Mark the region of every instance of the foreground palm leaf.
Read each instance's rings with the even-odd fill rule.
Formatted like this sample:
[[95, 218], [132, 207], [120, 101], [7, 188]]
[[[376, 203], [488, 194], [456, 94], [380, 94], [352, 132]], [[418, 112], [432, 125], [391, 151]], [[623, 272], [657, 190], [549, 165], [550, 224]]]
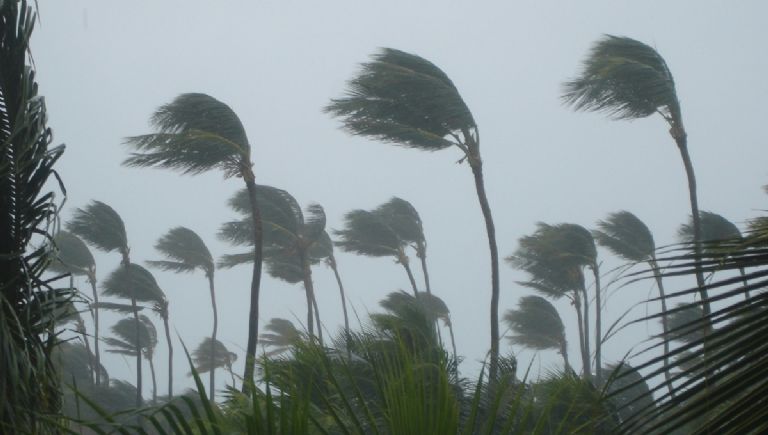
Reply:
[[384, 48], [373, 56], [372, 61], [364, 64], [360, 73], [349, 82], [347, 93], [344, 97], [332, 100], [325, 110], [341, 120], [349, 133], [426, 151], [435, 151], [454, 146], [460, 150], [472, 169], [478, 198], [485, 221], [491, 260], [491, 307], [490, 311], [491, 347], [490, 374], [495, 378], [498, 357], [499, 335], [498, 305], [499, 299], [499, 267], [494, 225], [484, 186], [479, 131], [472, 114], [450, 78], [434, 64], [419, 56], [390, 48]]
[[[607, 35], [595, 43], [584, 64], [583, 70], [577, 78], [564, 84], [563, 101], [577, 110], [606, 112], [615, 119], [636, 119], [658, 114], [671, 126], [669, 131], [677, 146], [684, 164], [687, 177], [691, 211], [693, 218], [694, 254], [701, 255], [702, 232], [699, 214], [695, 174], [688, 150], [686, 133], [673, 77], [664, 59], [652, 47], [631, 38]], [[704, 278], [701, 268], [697, 268], [696, 279], [701, 291], [705, 313], [710, 311], [704, 288]]]
[[251, 161], [251, 147], [240, 119], [229, 106], [208, 95], [199, 93], [187, 93], [179, 96], [172, 102], [160, 107], [150, 119], [157, 132], [129, 138], [125, 142], [136, 151], [123, 163], [128, 166], [168, 168], [190, 174], [195, 174], [214, 169], [221, 169], [227, 178], [235, 176], [243, 178], [248, 193], [254, 254], [246, 358], [243, 387], [245, 392], [250, 387], [254, 372], [258, 334], [259, 300], [262, 260], [262, 226], [256, 191], [255, 177]]

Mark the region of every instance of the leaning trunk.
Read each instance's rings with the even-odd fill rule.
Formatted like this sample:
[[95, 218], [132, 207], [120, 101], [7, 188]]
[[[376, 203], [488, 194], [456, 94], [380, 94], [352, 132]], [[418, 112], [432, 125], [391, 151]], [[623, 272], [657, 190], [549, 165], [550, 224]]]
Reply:
[[132, 296], [131, 302], [134, 319], [136, 326], [136, 334], [135, 338], [136, 346], [135, 350], [136, 354], [136, 376], [137, 380], [136, 385], [137, 392], [136, 393], [136, 405], [139, 409], [142, 405], [142, 363], [140, 326], [141, 326], [138, 314], [138, 310], [136, 298]]
[[583, 326], [583, 333], [584, 353], [586, 366], [585, 367], [585, 372], [591, 379], [591, 350], [589, 334], [590, 328], [588, 294], [585, 287], [583, 285], [580, 290], [583, 296], [583, 306], [582, 310], [583, 314], [582, 318]]
[[409, 259], [401, 249], [398, 255], [398, 262], [403, 265], [406, 272], [413, 291], [415, 297], [419, 296], [418, 295], [418, 291], [414, 276], [410, 267], [409, 263]]
[[499, 308], [499, 271], [498, 250], [495, 235], [495, 228], [492, 217], [490, 208], [485, 190], [482, 169], [482, 162], [479, 153], [479, 145], [474, 142], [468, 132], [464, 132], [464, 135], [467, 140], [471, 140], [468, 157], [469, 161], [474, 177], [477, 195], [485, 222], [491, 260], [491, 297], [490, 316], [491, 342], [489, 376], [491, 383], [495, 381], [498, 366], [499, 348], [499, 319], [498, 314]]
[[99, 304], [95, 273], [89, 271], [88, 280], [91, 286], [93, 295], [94, 305], [93, 309], [94, 323], [94, 342], [95, 362], [96, 366], [95, 373], [95, 380], [97, 385], [101, 385], [101, 374], [99, 334]]
[[581, 299], [577, 291], [573, 291], [573, 303], [577, 316], [577, 321], [579, 337], [581, 356], [584, 376], [587, 380], [591, 378], [591, 368], [589, 356], [589, 352], [585, 344], [585, 339], [587, 336], [584, 329], [583, 314], [581, 304]]
[[157, 391], [156, 376], [152, 357], [147, 357], [147, 359], [149, 363], [153, 388], [153, 404], [157, 404]]
[[167, 311], [162, 317], [164, 324], [166, 338], [168, 349], [168, 394], [169, 398], [173, 398], [173, 350], [171, 338], [169, 328], [169, 317]]
[[346, 304], [346, 300], [344, 288], [341, 280], [340, 275], [337, 269], [335, 258], [331, 255], [328, 260], [329, 265], [333, 271], [339, 288], [344, 318], [345, 332], [345, 336], [349, 342], [350, 334], [348, 314]]
[[256, 351], [258, 338], [259, 306], [259, 297], [262, 263], [262, 222], [257, 200], [257, 190], [253, 174], [250, 169], [249, 162], [246, 162], [247, 166], [243, 172], [243, 176], [248, 191], [250, 202], [253, 227], [254, 256], [250, 299], [250, 305], [248, 323], [248, 338], [246, 350], [246, 357], [242, 389], [244, 393], [249, 394], [254, 383], [254, 376], [256, 357]]
[[596, 379], [598, 384], [600, 385], [602, 368], [601, 355], [602, 340], [601, 315], [602, 308], [601, 301], [601, 288], [600, 281], [599, 268], [596, 264], [591, 267], [593, 272], [595, 283], [595, 308], [596, 312], [595, 329], [595, 345], [596, 351], [595, 355]]
[[670, 397], [675, 397], [674, 388], [672, 384], [669, 366], [669, 355], [670, 351], [669, 342], [670, 338], [669, 336], [668, 311], [665, 292], [663, 285], [661, 273], [657, 262], [655, 256], [652, 255], [649, 264], [652, 270], [658, 288], [661, 305], [662, 316], [661, 320], [663, 332], [664, 360], [664, 375]]
[[[323, 344], [322, 330], [319, 315], [319, 311], [315, 297], [310, 265], [306, 258], [306, 254], [302, 253], [301, 258], [303, 269], [303, 281], [307, 297], [308, 311], [308, 322], [311, 326], [313, 310], [314, 312], [314, 319], [316, 323], [318, 332], [317, 336], [321, 345]], [[311, 329], [309, 334], [312, 334]]]
[[426, 292], [431, 295], [431, 289], [426, 261], [426, 247], [423, 242], [418, 245], [417, 257], [418, 256], [421, 263], [424, 279]]
[[[210, 355], [211, 361], [216, 361], [216, 349], [218, 321], [216, 300], [215, 296], [214, 277], [212, 270], [208, 275], [209, 286], [213, 313], [213, 329], [211, 337], [211, 344]], [[209, 397], [211, 402], [214, 402], [215, 398], [215, 367], [212, 366], [209, 377]]]
[[564, 339], [560, 347], [560, 353], [563, 358], [565, 370], [566, 373], [572, 372], [572, 370], [571, 366], [569, 362], [567, 350], [567, 343]]

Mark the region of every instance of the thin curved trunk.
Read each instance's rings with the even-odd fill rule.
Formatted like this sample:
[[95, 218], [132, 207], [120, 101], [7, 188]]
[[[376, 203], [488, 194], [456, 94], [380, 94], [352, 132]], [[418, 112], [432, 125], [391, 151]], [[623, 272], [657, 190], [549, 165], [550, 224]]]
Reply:
[[448, 323], [447, 326], [449, 330], [449, 332], [454, 360], [455, 368], [457, 372], [458, 370], [458, 361], [457, 350], [455, 341], [454, 332], [452, 327], [452, 323]]
[[595, 345], [596, 351], [595, 356], [596, 380], [599, 385], [601, 381], [602, 363], [601, 358], [602, 336], [601, 320], [602, 316], [601, 293], [601, 287], [599, 271], [599, 267], [595, 265], [590, 268], [592, 268], [595, 281], [595, 308], [596, 312], [595, 337]]
[[573, 291], [573, 303], [577, 316], [577, 322], [578, 328], [580, 349], [584, 376], [587, 380], [591, 378], [591, 368], [589, 356], [589, 352], [585, 346], [585, 339], [587, 335], [585, 334], [581, 301], [578, 291]]
[[431, 289], [426, 261], [426, 249], [424, 245], [420, 243], [417, 252], [417, 256], [420, 260], [424, 278], [426, 292], [431, 295]]
[[743, 285], [744, 285], [744, 292], [745, 300], [749, 301], [751, 298], [750, 292], [748, 288], [749, 283], [747, 278], [746, 275], [745, 268], [740, 266], [739, 270]]
[[94, 365], [95, 363], [95, 359], [93, 356], [89, 342], [87, 338], [87, 333], [84, 322], [79, 319], [77, 327], [77, 332], [79, 332], [83, 341], [88, 357], [90, 369], [90, 376], [89, 381], [93, 385], [95, 377], [95, 373], [99, 373], [99, 367]]
[[588, 373], [591, 379], [591, 357], [590, 334], [589, 305], [587, 289], [583, 286], [580, 290], [583, 296], [583, 314], [582, 318], [583, 324], [584, 351], [586, 356], [586, 366], [585, 373]]
[[324, 342], [323, 337], [322, 326], [320, 322], [319, 308], [317, 302], [315, 295], [313, 290], [311, 297], [314, 310], [315, 321], [317, 326], [318, 336], [319, 342], [322, 347]]
[[561, 343], [560, 351], [562, 358], [563, 356], [565, 371], [566, 373], [570, 372], [574, 371], [573, 370], [569, 362], [568, 354], [567, 349], [567, 341], [565, 341]]
[[137, 379], [136, 386], [137, 390], [136, 395], [136, 404], [137, 408], [141, 407], [143, 402], [142, 393], [142, 366], [140, 341], [140, 322], [138, 312], [137, 301], [135, 297], [131, 297], [131, 303], [134, 319], [136, 326], [136, 338], [135, 336], [136, 346], [135, 350], [136, 354], [136, 375]]
[[[302, 252], [301, 259], [303, 266], [303, 278], [305, 290], [307, 296], [308, 310], [308, 323], [311, 324], [313, 312], [314, 311], [314, 319], [317, 325], [318, 337], [320, 344], [323, 344], [322, 330], [320, 322], [319, 311], [314, 292], [314, 288], [310, 264], [306, 259], [306, 254]], [[310, 335], [312, 334], [312, 330], [310, 328]]]
[[465, 139], [469, 141], [469, 152], [467, 156], [473, 173], [477, 195], [485, 222], [489, 246], [491, 261], [491, 281], [492, 287], [490, 312], [491, 342], [489, 376], [492, 383], [495, 379], [498, 367], [499, 347], [499, 319], [498, 314], [499, 308], [499, 268], [498, 251], [495, 234], [495, 228], [490, 208], [485, 190], [482, 168], [482, 163], [479, 152], [479, 144], [474, 141], [466, 130], [464, 133]]
[[410, 267], [409, 263], [409, 259], [402, 250], [398, 254], [398, 263], [402, 264], [408, 276], [409, 281], [412, 287], [413, 292], [414, 296], [418, 296], [418, 291], [414, 276]]
[[338, 271], [336, 262], [335, 257], [331, 255], [328, 262], [330, 267], [333, 271], [339, 288], [344, 318], [345, 331], [345, 335], [349, 342], [350, 336], [349, 321], [346, 303], [346, 298], [344, 288]]
[[675, 397], [674, 388], [672, 384], [669, 366], [669, 355], [670, 351], [669, 340], [668, 308], [667, 308], [665, 292], [659, 267], [654, 254], [648, 262], [652, 270], [659, 292], [660, 302], [661, 302], [663, 338], [664, 354], [664, 375], [670, 397]]
[[162, 317], [164, 325], [165, 333], [168, 349], [168, 371], [169, 375], [168, 384], [168, 394], [169, 398], [173, 398], [173, 350], [169, 327], [169, 317], [167, 312]]
[[250, 304], [248, 324], [248, 338], [246, 350], [246, 357], [242, 388], [243, 393], [250, 394], [250, 390], [254, 383], [254, 376], [256, 357], [256, 350], [258, 341], [259, 321], [259, 298], [262, 263], [262, 227], [261, 216], [258, 205], [256, 187], [254, 176], [250, 168], [250, 163], [246, 162], [247, 165], [243, 171], [243, 176], [249, 196], [251, 208], [251, 213], [253, 225], [254, 247], [254, 257], [250, 299]]
[[153, 404], [157, 404], [157, 391], [156, 376], [154, 367], [153, 358], [149, 357], [147, 359], [149, 363], [153, 388], [153, 398], [152, 400]]
[[[217, 335], [218, 321], [217, 308], [215, 295], [214, 276], [212, 271], [208, 276], [210, 294], [213, 313], [213, 329], [211, 337], [211, 342], [210, 357], [212, 362], [216, 360], [215, 352]], [[211, 402], [215, 402], [215, 368], [212, 364], [212, 369], [210, 370], [209, 381], [209, 397]]]
[[306, 303], [307, 305], [307, 318], [306, 320], [307, 330], [310, 337], [314, 336], [314, 325], [313, 308], [313, 304], [311, 295], [306, 286], [306, 282], [304, 282]]
[[88, 276], [88, 280], [91, 285], [95, 307], [93, 308], [94, 326], [94, 346], [96, 366], [95, 371], [95, 380], [97, 385], [101, 385], [100, 355], [99, 332], [99, 308], [98, 304], [99, 302], [95, 273], [89, 272]]

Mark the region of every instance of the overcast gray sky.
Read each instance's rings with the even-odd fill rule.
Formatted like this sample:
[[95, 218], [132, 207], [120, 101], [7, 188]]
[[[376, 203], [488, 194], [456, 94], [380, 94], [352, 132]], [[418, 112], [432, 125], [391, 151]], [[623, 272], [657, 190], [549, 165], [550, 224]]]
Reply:
[[[434, 62], [451, 77], [479, 123], [488, 195], [495, 219], [500, 254], [507, 257], [516, 247], [518, 238], [533, 231], [536, 221], [577, 223], [589, 227], [610, 212], [627, 208], [647, 223], [660, 246], [674, 241], [676, 229], [690, 213], [685, 177], [678, 151], [659, 117], [629, 122], [610, 121], [600, 114], [574, 113], [560, 104], [561, 83], [576, 74], [591, 44], [604, 33], [634, 37], [657, 48], [674, 73], [699, 185], [700, 208], [717, 212], [738, 223], [759, 214], [766, 198], [760, 187], [768, 181], [764, 127], [768, 94], [766, 52], [768, 4], [758, 1], [593, 1], [589, 2], [349, 1], [165, 1], [39, 1], [41, 19], [33, 38], [32, 50], [56, 141], [68, 144], [58, 168], [69, 192], [65, 218], [92, 199], [104, 200], [119, 212], [126, 224], [134, 262], [159, 258], [152, 245], [169, 228], [184, 224], [201, 234], [215, 256], [236, 251], [214, 237], [221, 223], [236, 216], [226, 206], [227, 199], [243, 185], [239, 179], [224, 180], [218, 172], [192, 177], [166, 171], [123, 168], [119, 165], [127, 155], [123, 137], [150, 132], [147, 120], [156, 108], [184, 92], [205, 92], [232, 106], [245, 125], [253, 150], [257, 182], [289, 190], [303, 206], [315, 200], [325, 207], [330, 228], [341, 228], [343, 214], [354, 208], [371, 208], [396, 195], [411, 201], [422, 215], [428, 240], [433, 289], [451, 308], [464, 374], [474, 377], [489, 345], [490, 266], [485, 231], [468, 165], [457, 165], [457, 150], [426, 153], [348, 136], [320, 109], [344, 91], [345, 83], [377, 47], [391, 47], [418, 54]], [[339, 266], [352, 303], [363, 319], [389, 291], [409, 288], [404, 272], [389, 259], [369, 259], [338, 253]], [[206, 284], [201, 274], [182, 276], [159, 272], [155, 275], [171, 301], [171, 323], [190, 348], [210, 333], [210, 308]], [[241, 356], [236, 371], [241, 372], [249, 296], [250, 268], [242, 267], [219, 272], [217, 281], [220, 314], [219, 339]], [[262, 326], [270, 317], [304, 318], [305, 304], [301, 287], [265, 278], [262, 289]], [[342, 321], [337, 289], [331, 271], [319, 266], [314, 273], [324, 327], [335, 331]], [[605, 326], [654, 291], [649, 281], [621, 289], [607, 300]], [[655, 324], [631, 328], [606, 343], [604, 360], [616, 360], [658, 328]], [[514, 283], [526, 276], [501, 264], [501, 309], [510, 309], [526, 291]], [[112, 355], [104, 357], [111, 375], [134, 383], [131, 362]], [[556, 305], [568, 324], [572, 363], [578, 365], [575, 320], [566, 301]], [[100, 279], [118, 265], [117, 255], [97, 255]], [[542, 352], [534, 367], [544, 370], [561, 363], [555, 352]], [[190, 386], [185, 359], [176, 356], [177, 385]], [[502, 351], [519, 354], [523, 367], [535, 355], [503, 342]], [[165, 394], [166, 372], [158, 369], [159, 393]], [[607, 269], [620, 264], [601, 251]], [[104, 316], [104, 336], [116, 317]], [[166, 358], [163, 339], [156, 358]]]

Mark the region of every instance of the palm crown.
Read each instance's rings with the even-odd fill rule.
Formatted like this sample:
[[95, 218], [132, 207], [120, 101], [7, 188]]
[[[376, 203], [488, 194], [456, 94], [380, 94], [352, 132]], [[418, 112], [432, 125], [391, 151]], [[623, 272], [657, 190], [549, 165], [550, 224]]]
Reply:
[[119, 252], [125, 260], [128, 254], [128, 246], [126, 230], [122, 219], [116, 211], [105, 203], [98, 201], [93, 201], [84, 207], [77, 209], [72, 218], [66, 225], [68, 230], [102, 251], [109, 252]]
[[149, 261], [148, 264], [166, 271], [183, 272], [191, 272], [198, 269], [204, 272], [207, 276], [211, 276], [214, 272], [215, 267], [212, 255], [203, 241], [195, 232], [185, 227], [177, 227], [170, 230], [155, 243], [155, 248], [168, 258], [168, 260], [161, 260]]
[[593, 235], [598, 244], [607, 248], [616, 255], [630, 261], [638, 262], [647, 261], [655, 254], [655, 243], [652, 233], [644, 223], [632, 213], [627, 211], [620, 211], [611, 214], [604, 220], [597, 222], [598, 230], [594, 230]]

